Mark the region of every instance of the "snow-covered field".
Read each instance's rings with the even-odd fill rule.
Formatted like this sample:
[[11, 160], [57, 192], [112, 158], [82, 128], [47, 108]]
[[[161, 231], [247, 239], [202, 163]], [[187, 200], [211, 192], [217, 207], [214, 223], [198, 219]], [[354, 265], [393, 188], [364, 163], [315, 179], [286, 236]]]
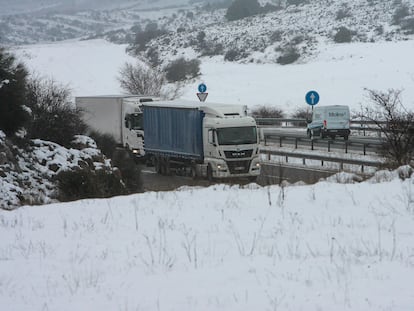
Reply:
[[87, 200], [69, 203], [34, 207], [24, 207], [11, 212], [0, 211], [0, 304], [3, 310], [199, 310], [316, 310], [374, 310], [414, 310], [414, 296], [412, 282], [414, 274], [414, 177], [403, 180], [396, 178], [380, 183], [340, 184], [328, 181], [306, 186], [278, 187], [259, 187], [252, 184], [243, 189], [237, 186], [217, 185], [202, 189], [186, 188], [173, 192], [147, 193], [103, 200]]
[[[402, 96], [403, 102], [410, 109], [414, 109], [414, 63], [411, 58], [414, 48], [414, 40], [395, 42], [339, 44], [321, 45], [319, 55], [307, 63], [282, 66], [274, 64], [243, 64], [223, 62], [222, 57], [202, 58], [201, 76], [183, 88], [181, 97], [196, 100], [197, 85], [201, 82], [206, 83], [208, 95], [207, 102], [223, 102], [247, 105], [251, 107], [258, 105], [276, 106], [288, 112], [293, 112], [299, 107], [307, 107], [304, 98], [307, 91], [312, 90], [318, 91], [321, 97], [320, 105], [339, 104], [349, 105], [351, 110], [358, 111], [361, 104], [368, 104], [364, 88], [386, 91], [391, 88], [403, 90]], [[124, 45], [115, 45], [102, 40], [94, 40], [41, 45], [25, 46], [16, 50], [17, 55], [25, 62], [30, 69], [46, 77], [52, 77], [57, 81], [68, 85], [73, 91], [72, 96], [114, 94], [122, 93], [117, 80], [120, 68], [125, 61], [134, 62], [133, 58], [126, 54]]]
[[[11, 212], [0, 210], [0, 303], [2, 310], [230, 310], [362, 310], [383, 310], [408, 311], [414, 309], [414, 177], [401, 180], [393, 173], [378, 172], [389, 177], [379, 183], [372, 181], [354, 184], [337, 184], [343, 175], [312, 185], [280, 187], [276, 186], [262, 187], [252, 184], [245, 187], [217, 185], [206, 188], [185, 188], [172, 192], [151, 192], [123, 197], [19, 208]], [[371, 44], [327, 45], [321, 48], [319, 55], [308, 63], [285, 66], [273, 65], [223, 63], [220, 58], [202, 59], [202, 76], [183, 88], [183, 98], [196, 99], [197, 86], [201, 81], [207, 84], [209, 96], [206, 101], [240, 103], [253, 107], [257, 105], [275, 105], [289, 112], [304, 105], [304, 95], [309, 89], [317, 90], [321, 96], [321, 104], [348, 104], [355, 110], [366, 101], [363, 89], [367, 87], [384, 91], [390, 88], [404, 89], [403, 98], [406, 107], [414, 108], [414, 63], [412, 59], [414, 41]], [[71, 87], [74, 96], [121, 93], [116, 77], [122, 63], [133, 60], [125, 52], [125, 47], [96, 40], [21, 47], [15, 52], [32, 70]]]

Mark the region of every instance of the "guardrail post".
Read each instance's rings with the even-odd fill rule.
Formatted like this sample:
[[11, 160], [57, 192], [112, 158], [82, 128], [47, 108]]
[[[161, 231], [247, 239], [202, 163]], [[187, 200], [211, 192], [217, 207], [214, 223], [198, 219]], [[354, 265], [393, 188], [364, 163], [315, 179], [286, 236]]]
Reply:
[[280, 147], [282, 147], [282, 141], [283, 137], [281, 136], [279, 140], [280, 140]]
[[288, 163], [288, 156], [286, 154], [286, 163]]
[[325, 161], [321, 160], [321, 166], [323, 166], [324, 162]]
[[361, 168], [361, 172], [364, 173], [364, 165], [362, 165]]
[[363, 154], [366, 155], [366, 145], [364, 142], [363, 147]]
[[298, 147], [298, 138], [295, 138], [295, 149], [299, 148]]
[[314, 150], [314, 142], [315, 141], [311, 140], [311, 150]]
[[329, 139], [328, 144], [328, 152], [330, 152], [331, 141]]
[[345, 145], [345, 153], [348, 153], [348, 143], [346, 140]]
[[306, 165], [306, 160], [307, 159], [303, 158], [302, 157], [303, 165]]
[[343, 170], [344, 165], [343, 162], [340, 162], [340, 170], [344, 171]]

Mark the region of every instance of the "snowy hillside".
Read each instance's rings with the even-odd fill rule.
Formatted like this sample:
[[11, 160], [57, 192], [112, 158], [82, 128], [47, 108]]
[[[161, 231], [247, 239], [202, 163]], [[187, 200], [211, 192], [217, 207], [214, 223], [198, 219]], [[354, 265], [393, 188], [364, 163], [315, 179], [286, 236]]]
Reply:
[[[388, 172], [388, 181], [344, 185], [330, 182], [323, 182], [309, 186], [277, 187], [259, 187], [252, 185], [244, 189], [234, 186], [217, 185], [202, 189], [186, 188], [173, 192], [155, 192], [103, 200], [89, 200], [35, 207], [24, 207], [12, 212], [0, 211], [0, 276], [0, 305], [11, 311], [40, 310], [163, 310], [198, 311], [236, 310], [371, 311], [385, 310], [406, 311], [414, 309], [412, 282], [414, 275], [414, 177], [403, 180]], [[408, 170], [402, 169], [400, 175], [407, 176]]]
[[[358, 111], [361, 104], [368, 104], [364, 88], [385, 91], [390, 88], [402, 89], [403, 102], [409, 109], [414, 109], [414, 63], [411, 58], [414, 47], [414, 40], [396, 42], [337, 44], [320, 45], [318, 56], [304, 64], [282, 65], [274, 64], [244, 64], [225, 62], [219, 57], [211, 58], [207, 57], [201, 58], [201, 77], [190, 82], [182, 89], [182, 97], [188, 99], [196, 99], [197, 85], [202, 81], [206, 83], [209, 95], [206, 102], [223, 102], [247, 105], [251, 108], [257, 105], [277, 106], [288, 113], [294, 112], [298, 107], [306, 107], [304, 97], [307, 91], [313, 89], [317, 90], [321, 96], [320, 105], [337, 104], [349, 105], [353, 111]], [[125, 45], [116, 45], [100, 40], [92, 40], [20, 47], [16, 52], [20, 59], [26, 63], [29, 68], [44, 76], [53, 78], [57, 81], [68, 85], [72, 90], [72, 96], [112, 94], [118, 94], [122, 91], [117, 80], [119, 69], [125, 61], [134, 62], [133, 58], [125, 52]]]
[[[156, 25], [164, 34], [153, 40], [148, 46], [147, 53], [159, 53], [161, 59], [167, 60], [172, 56], [178, 56], [184, 49], [192, 49], [199, 55], [224, 55], [230, 51], [238, 53], [234, 58], [247, 62], [259, 62], [274, 63], [281, 56], [293, 49], [300, 55], [299, 61], [305, 61], [317, 53], [319, 44], [333, 41], [336, 33], [342, 26], [350, 30], [352, 42], [370, 42], [402, 40], [410, 37], [414, 30], [413, 21], [414, 13], [412, 5], [409, 1], [398, 4], [393, 0], [383, 0], [379, 1], [365, 0], [352, 1], [347, 3], [339, 0], [330, 0], [328, 6], [326, 0], [311, 0], [299, 5], [289, 5], [289, 1], [260, 1], [272, 3], [275, 11], [229, 22], [225, 17], [226, 9], [220, 7], [217, 1], [188, 3], [184, 1], [131, 2], [127, 8], [120, 7], [111, 9], [87, 10], [71, 14], [17, 15], [0, 17], [0, 43], [13, 45], [38, 43], [77, 38], [105, 38], [117, 43], [136, 44], [136, 33]], [[395, 21], [396, 11], [404, 7], [403, 17]], [[159, 8], [170, 4], [170, 8]]]

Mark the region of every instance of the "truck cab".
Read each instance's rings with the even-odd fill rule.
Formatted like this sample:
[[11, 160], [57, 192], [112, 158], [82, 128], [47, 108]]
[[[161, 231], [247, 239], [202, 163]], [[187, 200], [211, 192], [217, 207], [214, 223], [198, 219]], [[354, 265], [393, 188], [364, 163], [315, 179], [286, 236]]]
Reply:
[[231, 107], [221, 106], [223, 107], [217, 107], [213, 110], [208, 107], [202, 108], [206, 114], [204, 120], [203, 128], [204, 142], [204, 155], [207, 166], [207, 178], [246, 177], [256, 178], [260, 173], [259, 154], [258, 145], [259, 141], [256, 123], [254, 119], [246, 115], [246, 109], [235, 106]]

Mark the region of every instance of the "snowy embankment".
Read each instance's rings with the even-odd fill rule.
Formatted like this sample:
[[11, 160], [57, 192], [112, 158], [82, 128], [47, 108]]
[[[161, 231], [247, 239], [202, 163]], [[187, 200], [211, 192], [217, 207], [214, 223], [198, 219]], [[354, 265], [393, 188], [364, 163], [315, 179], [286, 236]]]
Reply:
[[342, 184], [323, 182], [308, 186], [277, 187], [260, 187], [251, 185], [244, 189], [222, 185], [217, 185], [202, 189], [186, 188], [173, 192], [147, 193], [102, 200], [88, 200], [34, 207], [23, 207], [12, 212], [0, 211], [0, 304], [10, 310], [233, 310], [412, 310], [414, 306], [412, 283], [414, 276], [414, 177], [403, 180], [395, 177], [380, 183], [369, 181], [357, 184]]
[[57, 196], [56, 175], [63, 171], [77, 170], [81, 167], [93, 170], [112, 170], [111, 162], [101, 152], [97, 147], [96, 143], [91, 138], [81, 135], [76, 135], [72, 143], [73, 148], [66, 148], [52, 142], [38, 139], [31, 140], [25, 148], [19, 148], [6, 139], [6, 135], [0, 130], [0, 210], [5, 209], [9, 210], [14, 209], [24, 204], [43, 204], [55, 202]]
[[[414, 63], [411, 58], [414, 47], [414, 39], [409, 41], [370, 43], [336, 44], [320, 44], [318, 55], [304, 64], [296, 64], [283, 66], [274, 64], [243, 64], [223, 62], [222, 57], [202, 58], [201, 76], [182, 89], [182, 98], [196, 100], [197, 85], [201, 82], [206, 82], [208, 95], [207, 102], [225, 102], [245, 105], [252, 107], [259, 105], [269, 105], [276, 106], [289, 113], [294, 111], [299, 107], [306, 107], [304, 96], [308, 90], [317, 90], [321, 97], [320, 105], [340, 104], [349, 105], [353, 111], [359, 111], [361, 103], [368, 104], [364, 88], [385, 91], [390, 88], [403, 89], [402, 100], [406, 107], [414, 110]], [[117, 81], [120, 67], [127, 61], [134, 62], [135, 60], [125, 52], [126, 45], [115, 45], [102, 40], [93, 40], [89, 41], [75, 41], [52, 44], [27, 46], [19, 48], [16, 52], [29, 68], [47, 77], [52, 77], [57, 81], [68, 85], [73, 91], [72, 96], [115, 94], [122, 92]]]

